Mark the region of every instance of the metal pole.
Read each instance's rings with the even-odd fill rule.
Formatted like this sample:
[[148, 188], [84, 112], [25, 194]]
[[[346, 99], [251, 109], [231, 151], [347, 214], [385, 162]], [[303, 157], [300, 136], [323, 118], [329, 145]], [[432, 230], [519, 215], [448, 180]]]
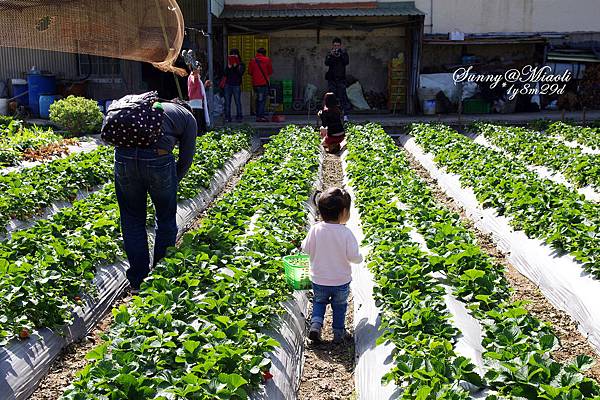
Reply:
[[208, 23], [207, 27], [208, 33], [208, 44], [207, 48], [208, 56], [208, 72], [209, 78], [211, 85], [208, 91], [209, 92], [208, 97], [209, 95], [208, 103], [209, 111], [208, 109], [211, 124], [214, 124], [214, 75], [213, 66], [214, 68], [213, 59], [213, 48], [212, 35], [213, 31], [212, 20], [212, 0], [207, 0], [207, 15]]

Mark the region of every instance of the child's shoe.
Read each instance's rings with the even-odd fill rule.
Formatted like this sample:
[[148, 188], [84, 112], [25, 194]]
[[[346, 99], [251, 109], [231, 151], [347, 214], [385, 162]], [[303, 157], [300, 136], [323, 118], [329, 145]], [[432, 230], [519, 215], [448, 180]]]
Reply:
[[318, 323], [319, 322], [315, 322], [311, 324], [311, 325], [308, 336], [311, 341], [316, 342], [320, 342], [321, 340], [321, 334], [322, 324]]
[[344, 330], [346, 329], [334, 329], [333, 332], [334, 333], [333, 338], [333, 344], [337, 344], [341, 343], [346, 340], [350, 340], [352, 337], [349, 333]]

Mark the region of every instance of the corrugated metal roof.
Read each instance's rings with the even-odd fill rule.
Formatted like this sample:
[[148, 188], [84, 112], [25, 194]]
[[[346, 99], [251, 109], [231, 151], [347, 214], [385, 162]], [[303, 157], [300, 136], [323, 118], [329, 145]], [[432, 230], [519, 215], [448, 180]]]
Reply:
[[221, 19], [237, 19], [270, 18], [309, 17], [375, 17], [398, 16], [407, 16], [426, 15], [416, 8], [413, 2], [393, 2], [391, 3], [378, 3], [377, 7], [369, 8], [318, 8], [313, 9], [307, 8], [281, 9], [242, 9], [226, 8], [220, 16]]

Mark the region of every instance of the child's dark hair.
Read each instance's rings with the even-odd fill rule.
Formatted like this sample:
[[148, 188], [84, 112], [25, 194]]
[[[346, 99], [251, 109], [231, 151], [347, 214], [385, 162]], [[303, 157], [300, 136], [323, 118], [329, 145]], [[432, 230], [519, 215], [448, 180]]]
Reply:
[[322, 218], [326, 222], [338, 222], [344, 209], [349, 209], [351, 205], [351, 197], [344, 189], [336, 188], [329, 188], [320, 195], [317, 205]]
[[323, 98], [323, 110], [328, 111], [336, 115], [340, 115], [340, 117], [342, 113], [340, 108], [339, 105], [337, 97], [333, 92], [326, 92]]
[[238, 49], [236, 48], [232, 48], [229, 53], [229, 55], [235, 55], [239, 57], [240, 55], [240, 53]]
[[265, 49], [261, 47], [262, 48], [257, 49], [256, 53], [257, 52], [259, 54], [267, 56], [266, 55], [266, 51]]

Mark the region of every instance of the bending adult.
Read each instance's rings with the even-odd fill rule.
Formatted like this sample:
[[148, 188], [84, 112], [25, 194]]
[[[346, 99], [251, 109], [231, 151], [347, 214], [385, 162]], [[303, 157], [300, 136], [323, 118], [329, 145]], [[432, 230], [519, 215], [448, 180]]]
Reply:
[[[155, 236], [153, 266], [165, 256], [167, 248], [175, 245], [178, 230], [176, 221], [178, 185], [192, 165], [197, 135], [197, 122], [186, 103], [180, 104], [164, 102], [156, 103], [154, 107], [162, 107], [164, 114], [162, 129], [163, 136], [150, 148], [135, 148], [115, 147], [115, 184], [117, 199], [120, 211], [120, 218], [124, 247], [130, 266], [127, 272], [132, 294], [139, 292], [140, 285], [150, 272], [150, 255], [146, 228], [147, 208], [147, 198], [149, 194], [155, 209]], [[179, 156], [176, 161], [173, 152], [174, 147], [179, 146]]]

